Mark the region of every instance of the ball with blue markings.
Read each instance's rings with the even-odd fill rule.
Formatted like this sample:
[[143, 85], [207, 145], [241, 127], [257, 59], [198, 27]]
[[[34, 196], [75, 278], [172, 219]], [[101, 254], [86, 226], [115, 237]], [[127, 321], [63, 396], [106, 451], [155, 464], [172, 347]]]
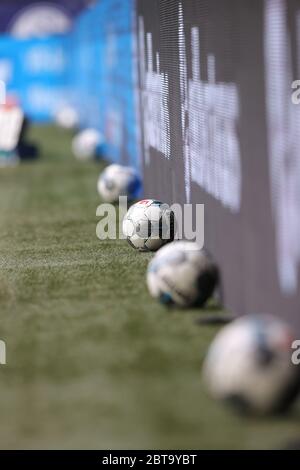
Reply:
[[126, 196], [130, 200], [136, 199], [140, 194], [142, 185], [140, 177], [134, 168], [117, 164], [111, 164], [105, 168], [105, 170], [100, 174], [97, 185], [98, 193], [105, 202], [113, 203], [118, 201], [120, 196]]
[[147, 274], [147, 283], [150, 294], [164, 304], [182, 307], [188, 307], [196, 305], [203, 306], [213, 293], [217, 285], [218, 279], [218, 272], [216, 266], [211, 259], [209, 255], [194, 242], [184, 241], [174, 241], [174, 242], [160, 249], [149, 263]]
[[74, 107], [70, 105], [66, 105], [59, 108], [58, 108], [54, 114], [54, 119], [57, 125], [62, 128], [72, 130], [70, 129], [75, 129], [78, 127], [79, 121], [79, 113]]

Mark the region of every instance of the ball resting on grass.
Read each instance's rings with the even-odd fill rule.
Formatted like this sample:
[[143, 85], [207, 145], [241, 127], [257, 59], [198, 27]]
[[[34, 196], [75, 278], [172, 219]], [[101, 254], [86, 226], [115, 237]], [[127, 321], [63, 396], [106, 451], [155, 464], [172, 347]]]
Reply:
[[140, 177], [134, 168], [117, 164], [113, 164], [106, 167], [99, 177], [97, 185], [97, 189], [100, 196], [105, 202], [112, 203], [118, 202], [120, 196], [126, 196], [129, 200], [133, 200], [138, 197], [142, 186]]
[[168, 205], [156, 200], [149, 199], [145, 199], [131, 206], [123, 220], [123, 224], [122, 226], [124, 235], [131, 246], [141, 252], [156, 251], [160, 248], [174, 239], [175, 231], [175, 219], [174, 212], [170, 209]]
[[300, 366], [292, 363], [292, 346], [294, 339], [290, 327], [278, 319], [269, 315], [250, 315], [236, 320], [222, 329], [210, 346], [204, 365], [203, 374], [205, 382], [211, 395], [218, 400], [226, 402], [240, 412], [264, 415], [284, 411], [293, 403], [300, 390]]
[[79, 122], [79, 115], [77, 111], [74, 107], [66, 105], [58, 109], [55, 114], [54, 119], [56, 124], [61, 128], [70, 130], [74, 129], [78, 126]]
[[164, 304], [181, 306], [179, 307], [203, 306], [212, 295], [218, 283], [218, 271], [216, 266], [209, 255], [194, 242], [182, 241], [174, 241], [174, 242], [160, 249], [149, 264], [147, 274], [147, 282], [150, 294]]
[[103, 137], [99, 131], [92, 128], [88, 128], [81, 131], [73, 138], [72, 143], [72, 150], [74, 155], [78, 160], [82, 161], [86, 161], [95, 158], [97, 154], [97, 150], [104, 141]]

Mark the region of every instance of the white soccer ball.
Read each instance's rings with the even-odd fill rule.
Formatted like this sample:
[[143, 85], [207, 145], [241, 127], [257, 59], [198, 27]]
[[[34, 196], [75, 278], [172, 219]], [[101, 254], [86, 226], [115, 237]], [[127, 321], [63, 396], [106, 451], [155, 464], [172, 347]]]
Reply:
[[170, 305], [176, 305], [182, 307], [187, 307], [195, 305], [202, 306], [214, 292], [218, 279], [218, 272], [216, 267], [206, 252], [200, 249], [196, 242], [182, 241], [175, 241], [159, 250], [149, 264], [147, 274], [147, 284], [151, 295], [162, 303]]
[[123, 220], [123, 233], [131, 246], [140, 251], [156, 251], [165, 244], [174, 239], [174, 214], [167, 205], [159, 201], [150, 199], [146, 199], [132, 205]]
[[61, 127], [67, 129], [73, 129], [77, 127], [79, 123], [79, 117], [78, 113], [74, 107], [70, 106], [64, 106], [57, 110], [57, 111], [54, 117], [55, 119], [56, 124]]
[[251, 412], [257, 414], [269, 414], [275, 412], [282, 411], [290, 405], [299, 391], [300, 383], [300, 367], [292, 363], [292, 349], [293, 335], [291, 329], [283, 322], [269, 315], [252, 315], [236, 320], [221, 331], [214, 340], [209, 350], [204, 366], [204, 379], [213, 397], [228, 402], [240, 411]]
[[141, 180], [137, 172], [134, 168], [120, 165], [118, 164], [112, 164], [105, 168], [105, 170], [100, 174], [97, 185], [98, 192], [103, 200], [110, 203], [117, 202], [120, 196], [127, 196], [128, 200], [132, 200], [139, 196], [141, 188]]
[[95, 157], [97, 153], [97, 150], [103, 142], [103, 138], [101, 134], [98, 130], [92, 128], [88, 128], [81, 131], [73, 138], [72, 143], [72, 150], [75, 157], [79, 160], [84, 161], [89, 160]]

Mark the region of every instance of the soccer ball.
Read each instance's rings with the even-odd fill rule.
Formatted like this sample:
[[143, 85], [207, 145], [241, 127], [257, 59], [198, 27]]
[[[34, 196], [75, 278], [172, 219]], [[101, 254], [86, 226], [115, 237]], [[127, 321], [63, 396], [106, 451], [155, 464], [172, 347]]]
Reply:
[[236, 320], [227, 326], [217, 335], [210, 348], [204, 366], [204, 379], [213, 397], [228, 402], [240, 411], [249, 412], [256, 414], [269, 414], [284, 410], [290, 405], [300, 389], [300, 366], [293, 365], [291, 360], [293, 337], [291, 330], [285, 323], [269, 315], [252, 315]]
[[83, 161], [91, 159], [97, 155], [97, 151], [103, 142], [103, 138], [100, 132], [93, 128], [89, 128], [79, 132], [72, 140], [72, 149], [74, 154], [77, 159]]
[[141, 188], [141, 180], [138, 174], [134, 168], [118, 165], [120, 164], [112, 164], [105, 168], [105, 170], [100, 174], [97, 185], [98, 192], [104, 201], [111, 203], [117, 202], [120, 196], [127, 196], [128, 200], [132, 200], [139, 196]]
[[174, 214], [167, 205], [159, 201], [150, 199], [146, 199], [132, 205], [123, 220], [123, 233], [131, 246], [140, 251], [156, 251], [165, 244], [174, 239], [175, 222], [174, 218]]
[[147, 283], [150, 294], [164, 304], [175, 305], [182, 307], [187, 307], [195, 305], [202, 306], [213, 293], [218, 281], [218, 272], [216, 267], [206, 252], [200, 249], [197, 243], [186, 241], [174, 241], [174, 242], [162, 248], [149, 263], [147, 274]]
[[73, 129], [77, 127], [79, 123], [79, 117], [78, 113], [74, 107], [70, 106], [64, 106], [64, 107], [59, 108], [54, 117], [56, 124], [61, 127], [67, 129]]

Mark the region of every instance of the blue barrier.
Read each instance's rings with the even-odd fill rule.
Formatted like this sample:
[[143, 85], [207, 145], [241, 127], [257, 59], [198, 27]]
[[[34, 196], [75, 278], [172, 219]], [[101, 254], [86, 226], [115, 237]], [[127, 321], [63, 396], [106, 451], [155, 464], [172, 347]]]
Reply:
[[102, 0], [92, 8], [84, 12], [77, 21], [69, 44], [73, 61], [73, 88], [76, 92], [75, 106], [80, 112], [82, 126], [89, 126], [96, 127], [104, 134], [107, 144], [107, 152], [111, 159], [139, 167], [137, 135], [136, 91], [134, 53], [134, 0]]

